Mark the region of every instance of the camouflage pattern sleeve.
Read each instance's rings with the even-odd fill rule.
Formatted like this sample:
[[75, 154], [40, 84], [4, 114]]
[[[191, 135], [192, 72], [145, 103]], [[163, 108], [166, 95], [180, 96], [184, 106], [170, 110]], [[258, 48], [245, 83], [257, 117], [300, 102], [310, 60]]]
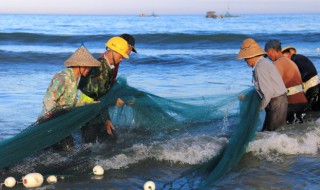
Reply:
[[57, 104], [58, 100], [63, 93], [65, 88], [65, 79], [66, 75], [62, 75], [58, 73], [53, 78], [46, 92], [43, 102], [43, 110], [44, 114], [51, 111], [55, 108], [59, 108], [59, 105]]
[[97, 99], [98, 95], [99, 87], [99, 82], [100, 76], [99, 76], [101, 72], [100, 73], [100, 68], [92, 68], [89, 72], [86, 77], [81, 77], [79, 85], [79, 89], [85, 94], [90, 97], [94, 99]]
[[104, 95], [105, 95], [110, 88], [112, 84], [113, 75], [113, 71], [107, 66], [106, 65], [106, 60], [102, 58], [98, 60], [102, 63], [101, 67], [91, 69], [86, 77], [83, 77], [80, 79], [79, 88], [82, 92], [91, 98], [95, 100], [97, 100]]

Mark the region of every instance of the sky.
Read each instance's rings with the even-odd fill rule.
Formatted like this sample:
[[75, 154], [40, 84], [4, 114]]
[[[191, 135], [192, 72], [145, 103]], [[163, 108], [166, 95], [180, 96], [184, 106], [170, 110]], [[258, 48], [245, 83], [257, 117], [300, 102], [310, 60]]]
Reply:
[[275, 14], [316, 13], [320, 13], [320, 0], [240, 0], [0, 0], [0, 14], [93, 14], [132, 15], [136, 15], [141, 13], [150, 14], [154, 11], [157, 14], [163, 15], [168, 14], [204, 14], [208, 11], [215, 11], [220, 14], [225, 13], [228, 9], [233, 14]]

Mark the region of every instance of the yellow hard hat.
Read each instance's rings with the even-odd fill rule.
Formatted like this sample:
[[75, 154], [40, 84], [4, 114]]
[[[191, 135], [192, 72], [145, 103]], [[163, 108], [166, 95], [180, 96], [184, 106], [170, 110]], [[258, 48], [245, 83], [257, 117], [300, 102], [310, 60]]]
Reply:
[[127, 41], [120, 37], [116, 36], [117, 37], [113, 37], [104, 45], [110, 49], [118, 53], [123, 56], [123, 57], [128, 59], [129, 57], [127, 53], [127, 52], [129, 48]]

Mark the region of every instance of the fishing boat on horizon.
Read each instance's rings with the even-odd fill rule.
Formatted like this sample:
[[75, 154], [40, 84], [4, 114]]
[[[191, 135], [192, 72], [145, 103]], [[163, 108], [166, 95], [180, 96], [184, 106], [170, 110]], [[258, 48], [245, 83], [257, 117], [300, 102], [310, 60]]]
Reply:
[[223, 18], [223, 15], [217, 15], [215, 11], [209, 11], [207, 12], [205, 17], [208, 18], [216, 18], [214, 19], [219, 18]]
[[148, 15], [143, 13], [139, 14], [139, 17], [161, 17], [153, 12], [155, 11], [153, 11], [152, 14]]

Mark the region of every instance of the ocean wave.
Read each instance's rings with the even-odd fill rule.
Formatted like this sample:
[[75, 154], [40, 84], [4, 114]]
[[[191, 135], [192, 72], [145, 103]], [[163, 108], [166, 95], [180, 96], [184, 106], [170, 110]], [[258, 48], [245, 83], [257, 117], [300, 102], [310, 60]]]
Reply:
[[[208, 56], [212, 57], [212, 62], [221, 61], [226, 61], [235, 60], [238, 50], [234, 49], [218, 50], [211, 49], [199, 50], [194, 50], [190, 49], [184, 50], [177, 50], [155, 49], [140, 49], [139, 54], [131, 54], [130, 57], [129, 62], [136, 62], [140, 64], [149, 64], [180, 65], [184, 65], [188, 63], [201, 63], [197, 60], [202, 58], [204, 56]], [[1, 61], [0, 64], [13, 63], [31, 63], [35, 64], [40, 63], [49, 63], [51, 64], [60, 63], [64, 61], [75, 52], [78, 47], [64, 47], [60, 48], [57, 46], [24, 46], [20, 47], [14, 46], [0, 46], [0, 57]], [[92, 53], [94, 57], [98, 58], [105, 50], [101, 48], [87, 48]], [[29, 55], [27, 56], [21, 56], [23, 55]]]
[[[233, 44], [239, 45], [245, 39], [249, 37], [255, 38], [259, 42], [265, 42], [270, 39], [278, 39], [281, 41], [290, 42], [313, 42], [320, 38], [320, 32], [314, 32], [296, 33], [292, 32], [274, 33], [255, 33], [251, 34], [233, 33], [221, 33], [217, 32], [211, 33], [203, 33], [199, 32], [198, 34], [192, 33], [156, 33], [138, 34], [134, 34], [137, 46], [143, 46], [147, 45], [150, 47], [156, 47], [160, 45], [173, 48], [177, 46], [177, 47], [181, 48], [181, 44], [187, 45], [184, 48], [197, 48], [202, 49], [202, 46], [206, 47], [211, 46], [220, 46], [225, 47], [224, 44], [228, 45]], [[62, 35], [52, 34], [32, 33], [18, 32], [6, 33], [2, 32], [0, 35], [0, 44], [44, 44], [51, 45], [55, 44], [60, 45], [86, 43], [94, 44], [98, 43], [103, 44], [115, 34], [107, 34], [103, 35], [99, 34], [95, 35]]]
[[283, 161], [284, 157], [290, 155], [300, 155], [305, 154], [314, 155], [318, 154], [318, 151], [320, 147], [320, 128], [314, 128], [310, 130], [310, 126], [308, 130], [302, 128], [306, 127], [307, 128], [309, 127], [303, 126], [298, 126], [298, 129], [290, 130], [290, 129], [285, 132], [266, 132], [258, 133], [257, 138], [249, 144], [247, 151], [258, 157], [262, 159], [266, 159], [268, 161]]
[[193, 165], [197, 164], [202, 163], [219, 154], [221, 150], [227, 143], [227, 139], [223, 137], [215, 137], [204, 135], [200, 135], [195, 137], [187, 137], [172, 139], [168, 141], [162, 142], [154, 142], [149, 145], [140, 144], [136, 144], [120, 153], [110, 158], [105, 159], [100, 157], [96, 159], [96, 163], [102, 166], [105, 170], [112, 169], [119, 169], [126, 168], [133, 164], [135, 164], [147, 159], [153, 159], [159, 161], [166, 161], [175, 164], [189, 164]]

